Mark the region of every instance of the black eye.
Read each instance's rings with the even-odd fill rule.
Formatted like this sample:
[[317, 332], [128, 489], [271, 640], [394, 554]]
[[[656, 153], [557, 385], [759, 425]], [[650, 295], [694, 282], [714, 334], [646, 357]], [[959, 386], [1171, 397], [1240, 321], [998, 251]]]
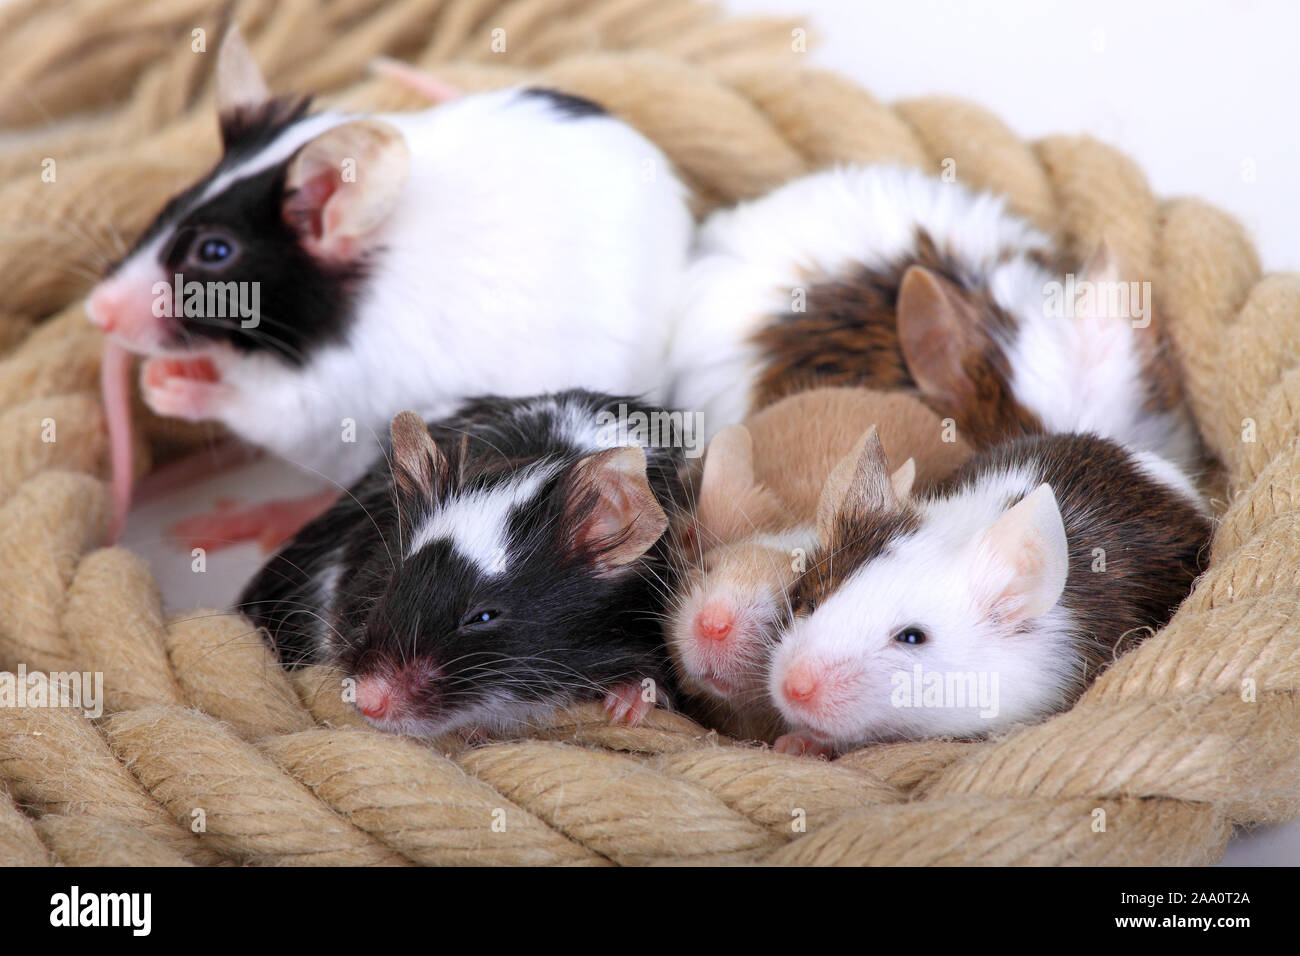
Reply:
[[494, 610], [479, 610], [467, 616], [462, 622], [461, 627], [469, 627], [490, 622], [499, 616], [499, 612]]
[[221, 236], [213, 235], [206, 235], [197, 240], [193, 248], [193, 258], [199, 262], [210, 265], [223, 263], [231, 259], [235, 252], [235, 246], [231, 241]]
[[918, 645], [923, 643], [927, 640], [927, 636], [923, 630], [917, 627], [908, 627], [901, 630], [894, 636], [894, 640], [904, 644]]

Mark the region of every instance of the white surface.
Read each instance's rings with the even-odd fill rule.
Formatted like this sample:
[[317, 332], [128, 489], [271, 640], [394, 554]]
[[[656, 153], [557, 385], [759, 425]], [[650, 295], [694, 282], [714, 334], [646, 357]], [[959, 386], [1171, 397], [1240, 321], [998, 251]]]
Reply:
[[[933, 93], [956, 94], [985, 104], [1025, 137], [1057, 132], [1087, 132], [1120, 146], [1143, 166], [1157, 195], [1198, 194], [1234, 213], [1255, 233], [1266, 269], [1300, 269], [1300, 246], [1295, 240], [1300, 208], [1300, 112], [1289, 98], [1300, 94], [1300, 62], [1292, 51], [1300, 30], [1300, 5], [1289, 2], [1141, 3], [1106, 0], [1074, 6], [1020, 0], [991, 3], [900, 2], [867, 4], [842, 0], [726, 0], [734, 12], [808, 13], [820, 40], [809, 56], [856, 79], [884, 100]], [[194, 573], [189, 553], [164, 536], [170, 523], [208, 508], [220, 497], [241, 496], [251, 501], [311, 492], [321, 485], [281, 464], [262, 462], [184, 493], [145, 504], [132, 517], [124, 542], [149, 560], [172, 611], [227, 604], [262, 560], [250, 544], [208, 556], [206, 572]], [[1225, 865], [1299, 864], [1300, 821], [1239, 836], [1228, 850]], [[1243, 162], [1255, 161], [1254, 182], [1243, 179]]]

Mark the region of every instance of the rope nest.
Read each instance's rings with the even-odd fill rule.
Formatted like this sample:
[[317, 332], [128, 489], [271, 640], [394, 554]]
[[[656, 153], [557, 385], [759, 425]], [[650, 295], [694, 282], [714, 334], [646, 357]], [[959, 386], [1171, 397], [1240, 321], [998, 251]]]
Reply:
[[[741, 863], [840, 864], [1205, 864], [1220, 857], [1234, 825], [1280, 821], [1300, 812], [1300, 566], [1294, 544], [1300, 524], [1300, 275], [1262, 276], [1251, 242], [1233, 219], [1194, 199], [1157, 200], [1130, 159], [1089, 137], [1057, 136], [1026, 144], [989, 112], [957, 99], [927, 98], [884, 105], [841, 77], [806, 67], [792, 22], [723, 20], [693, 0], [246, 0], [236, 14], [274, 88], [319, 90], [342, 107], [414, 108], [410, 94], [366, 77], [366, 63], [378, 53], [411, 59], [468, 90], [530, 79], [598, 100], [654, 138], [674, 160], [703, 213], [834, 161], [898, 161], [937, 171], [949, 159], [964, 182], [1007, 195], [1011, 206], [1080, 257], [1105, 237], [1154, 286], [1204, 439], [1222, 465], [1221, 515], [1208, 572], [1168, 626], [1110, 667], [1068, 713], [985, 742], [926, 741], [870, 747], [828, 763], [733, 743], [675, 714], [657, 713], [640, 729], [605, 726], [596, 705], [565, 712], [530, 739], [460, 750], [374, 733], [338, 700], [336, 674], [282, 672], [244, 618], [211, 610], [165, 619], [156, 585], [138, 556], [100, 547], [106, 522], [106, 442], [97, 391], [98, 337], [80, 304], [112, 236], [134, 236], [162, 203], [218, 155], [208, 60], [190, 51], [192, 29], [205, 26], [212, 49], [221, 25], [206, 0], [157, 7], [111, 0], [29, 1], [0, 10], [0, 123], [22, 128], [0, 150], [0, 560], [0, 669], [104, 672], [105, 715], [94, 721], [73, 710], [0, 707], [0, 861], [39, 864], [552, 864]], [[203, 432], [152, 418], [140, 408], [144, 464], [196, 442]], [[57, 182], [40, 179], [45, 158], [57, 161]], [[57, 423], [57, 441], [41, 440], [48, 419]]]

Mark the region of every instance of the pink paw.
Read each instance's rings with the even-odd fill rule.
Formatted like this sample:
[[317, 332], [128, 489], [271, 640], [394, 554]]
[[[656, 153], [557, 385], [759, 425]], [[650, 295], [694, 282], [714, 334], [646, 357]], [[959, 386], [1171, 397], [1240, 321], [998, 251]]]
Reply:
[[654, 699], [647, 701], [641, 683], [633, 680], [610, 689], [605, 696], [604, 705], [612, 723], [625, 723], [630, 726], [638, 726], [655, 707], [656, 703]]
[[228, 387], [222, 384], [216, 368], [209, 358], [153, 358], [146, 361], [142, 367], [141, 388], [145, 403], [159, 415], [190, 421], [200, 421], [216, 417], [221, 404], [229, 393]]
[[202, 548], [208, 551], [215, 551], [238, 543], [256, 541], [264, 554], [273, 551], [297, 533], [302, 527], [329, 508], [338, 498], [338, 492], [331, 489], [318, 494], [296, 499], [280, 499], [248, 507], [240, 507], [238, 502], [227, 500], [218, 502], [216, 512], [186, 519], [173, 526], [171, 532], [184, 542], [187, 548]]
[[772, 746], [776, 752], [798, 756], [802, 755], [813, 756], [833, 756], [833, 749], [825, 742], [805, 731], [796, 731], [779, 736]]

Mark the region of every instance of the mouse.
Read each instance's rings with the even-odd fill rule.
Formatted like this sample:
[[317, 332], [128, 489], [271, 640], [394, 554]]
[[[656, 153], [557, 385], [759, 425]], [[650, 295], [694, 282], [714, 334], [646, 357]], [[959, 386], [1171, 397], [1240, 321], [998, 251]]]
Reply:
[[344, 486], [365, 471], [394, 413], [411, 407], [434, 419], [451, 413], [467, 397], [485, 393], [520, 396], [577, 387], [661, 397], [662, 359], [672, 324], [673, 295], [695, 227], [683, 185], [659, 147], [594, 102], [544, 87], [520, 87], [463, 96], [414, 112], [375, 115], [313, 110], [308, 96], [272, 96], [237, 27], [220, 46], [215, 80], [223, 153], [213, 169], [168, 202], [86, 299], [87, 318], [106, 333], [104, 384], [113, 433], [115, 529], [120, 530], [127, 493], [130, 418], [123, 399], [136, 355], [144, 404], [163, 417], [219, 423], [239, 439]]
[[770, 657], [769, 696], [793, 731], [776, 742], [785, 752], [835, 754], [867, 743], [945, 736], [972, 739], [1065, 710], [1112, 659], [1166, 624], [1206, 565], [1211, 521], [1196, 488], [1180, 469], [1149, 451], [1137, 451], [1093, 433], [1023, 437], [977, 453], [934, 491], [912, 498], [900, 494], [891, 481], [884, 452], [874, 435], [863, 441], [850, 481], [828, 490], [819, 515], [819, 552], [790, 590], [791, 614]]
[[713, 213], [702, 222], [680, 294], [681, 324], [669, 354], [669, 401], [677, 407], [703, 409], [713, 432], [809, 385], [853, 385], [915, 394], [943, 417], [952, 417], [964, 439], [977, 449], [1027, 435], [1089, 429], [1159, 455], [1191, 474], [1201, 465], [1202, 450], [1182, 392], [1166, 333], [1145, 284], [1130, 282], [1132, 268], [1104, 242], [1085, 263], [1061, 255], [1050, 237], [1007, 209], [1004, 199], [925, 172], [891, 164], [852, 164], [832, 167], [792, 180], [766, 195]]
[[894, 479], [904, 495], [915, 485], [922, 492], [947, 476], [973, 453], [969, 446], [928, 407], [910, 395], [852, 387], [820, 387], [788, 396], [715, 435], [706, 451], [691, 523], [678, 551], [675, 597], [668, 612], [668, 644], [681, 688], [698, 696], [712, 723], [723, 722], [730, 733], [770, 741], [782, 724], [767, 695], [766, 659], [787, 609], [785, 596], [817, 547], [816, 512], [828, 478], [870, 426], [875, 426], [891, 460], [900, 464]]
[[386, 454], [334, 506], [302, 529], [251, 580], [236, 604], [265, 634], [285, 667], [330, 663], [355, 681], [355, 708], [381, 730], [423, 738], [457, 732], [495, 736], [519, 731], [557, 709], [582, 700], [603, 700], [612, 721], [637, 724], [657, 705], [670, 706], [675, 696], [658, 617], [668, 593], [668, 527], [680, 516], [687, 493], [681, 436], [662, 436], [652, 445], [643, 430], [611, 427], [654, 408], [583, 389], [517, 399], [492, 397], [469, 400], [451, 417], [429, 422], [410, 409], [393, 417]]

